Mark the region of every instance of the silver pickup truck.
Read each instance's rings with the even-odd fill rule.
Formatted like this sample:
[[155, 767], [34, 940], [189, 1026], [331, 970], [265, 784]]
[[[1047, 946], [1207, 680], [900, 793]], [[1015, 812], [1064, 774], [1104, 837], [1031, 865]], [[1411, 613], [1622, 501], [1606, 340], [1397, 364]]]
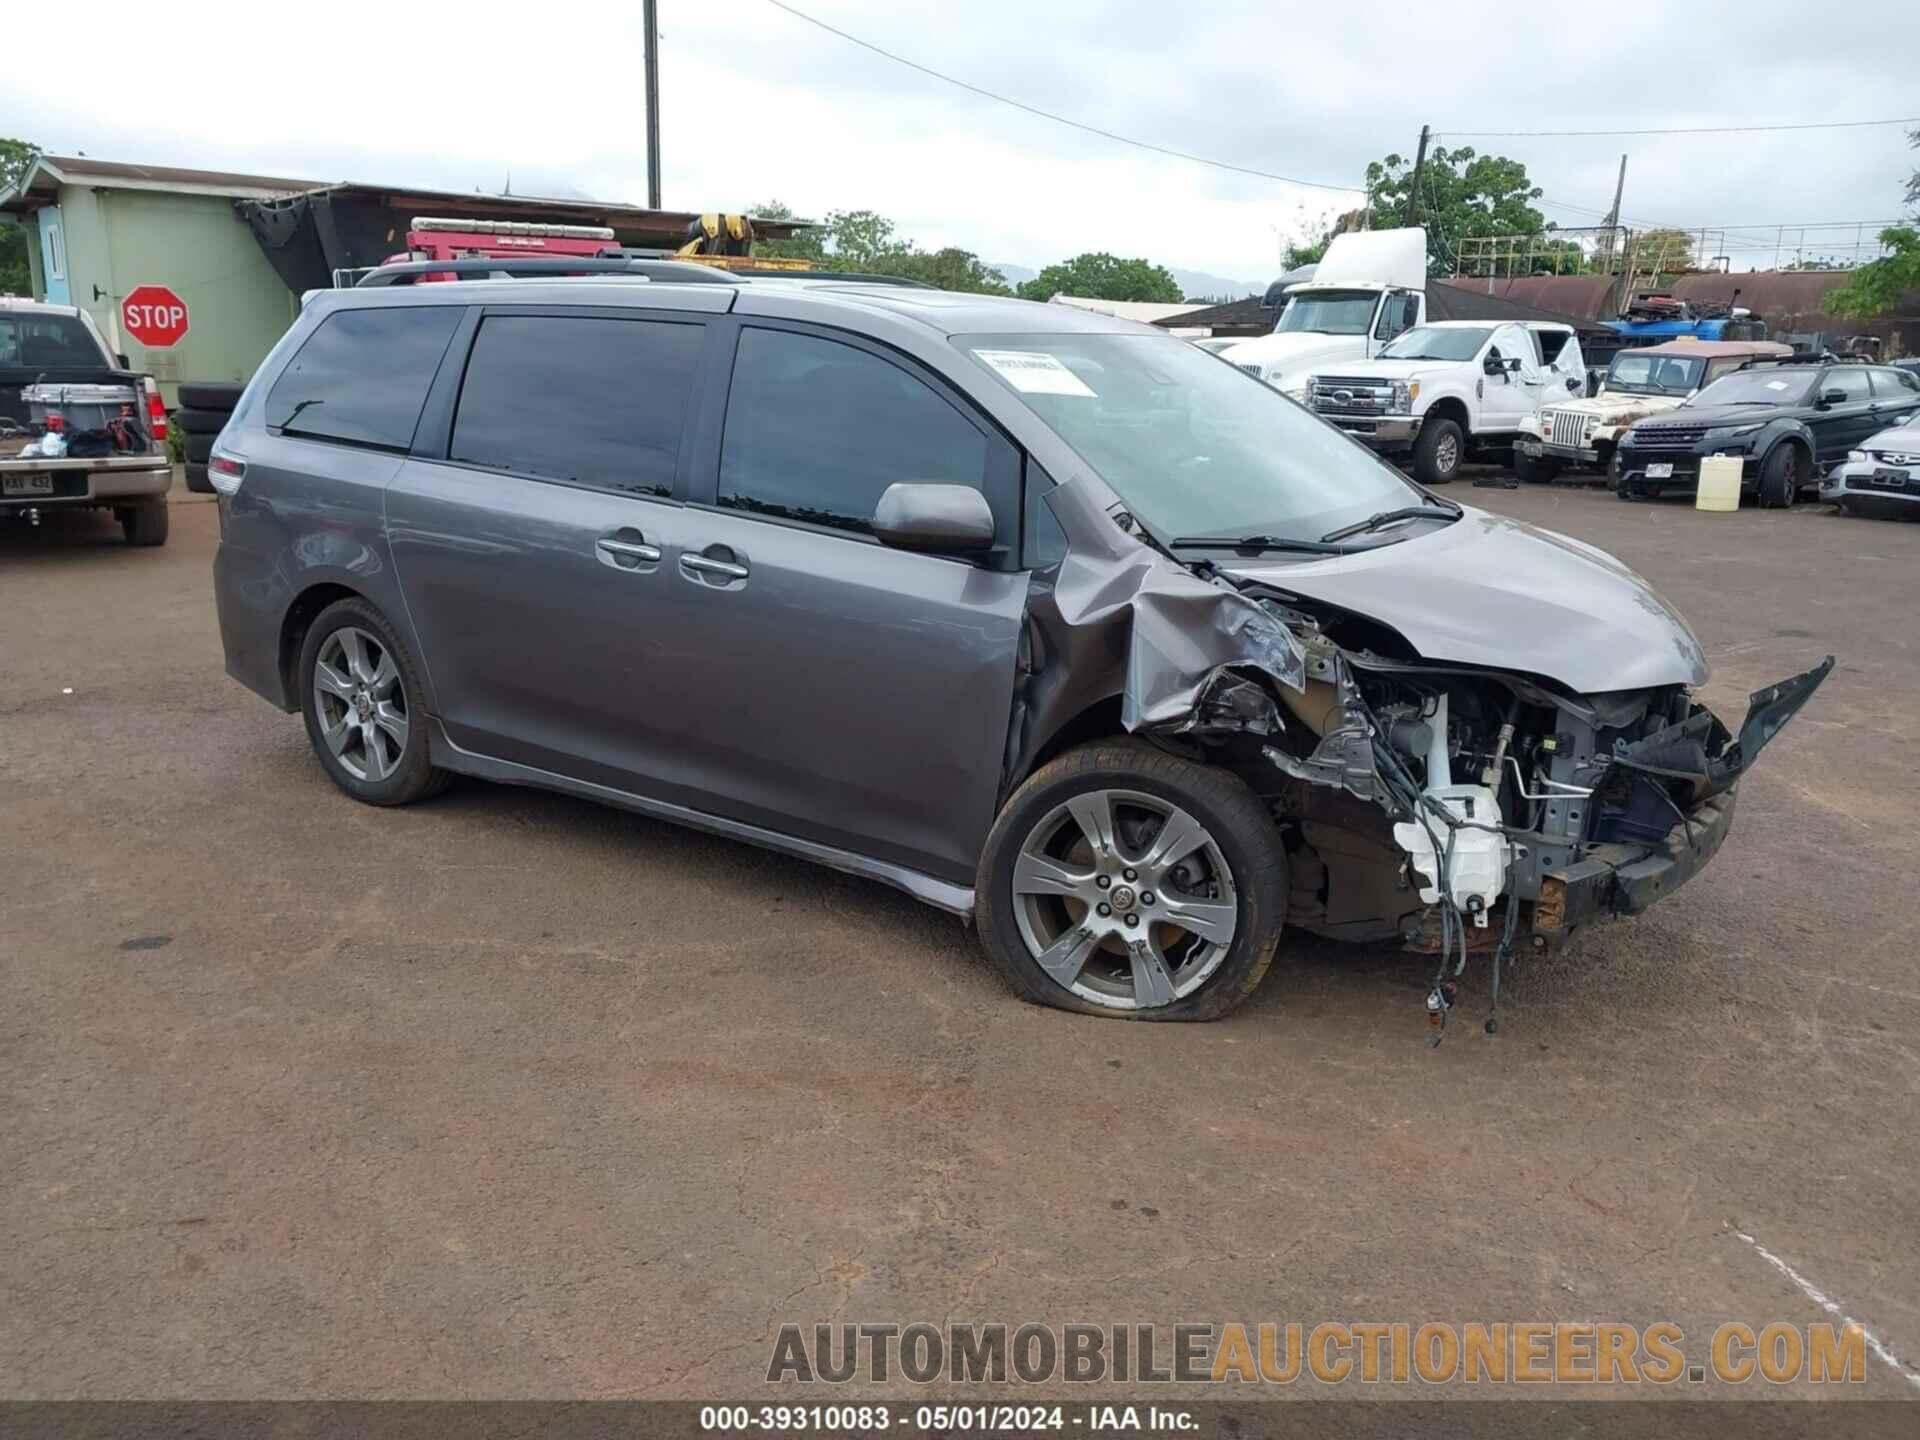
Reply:
[[130, 545], [163, 545], [169, 532], [166, 497], [171, 481], [164, 406], [151, 377], [132, 373], [123, 358], [113, 354], [89, 315], [79, 307], [0, 297], [0, 518], [38, 522], [42, 512], [65, 507], [111, 508]]

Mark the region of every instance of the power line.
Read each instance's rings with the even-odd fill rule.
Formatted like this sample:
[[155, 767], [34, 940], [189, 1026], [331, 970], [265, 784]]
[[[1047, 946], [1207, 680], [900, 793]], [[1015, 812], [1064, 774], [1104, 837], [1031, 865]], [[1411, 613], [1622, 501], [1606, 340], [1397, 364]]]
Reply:
[[1364, 187], [1335, 185], [1283, 175], [1178, 150], [1130, 137], [1050, 112], [946, 74], [878, 46], [777, 0], [766, 0], [774, 8], [869, 51], [935, 79], [1020, 111], [1110, 140], [1164, 156], [1250, 176], [1341, 193], [1366, 194]]
[[1774, 132], [1888, 126], [1920, 125], [1920, 116], [1886, 119], [1801, 123], [1629, 129], [1500, 131], [1437, 131], [1451, 138], [1536, 138], [1603, 137]]

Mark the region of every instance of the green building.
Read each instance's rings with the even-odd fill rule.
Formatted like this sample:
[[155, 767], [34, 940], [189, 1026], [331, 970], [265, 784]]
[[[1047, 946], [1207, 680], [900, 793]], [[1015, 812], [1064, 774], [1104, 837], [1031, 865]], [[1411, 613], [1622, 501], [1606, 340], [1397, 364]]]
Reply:
[[[27, 228], [33, 297], [86, 308], [132, 369], [154, 375], [169, 406], [176, 405], [179, 381], [246, 380], [298, 313], [303, 292], [335, 284], [340, 272], [371, 266], [407, 249], [406, 233], [414, 216], [611, 227], [620, 245], [641, 249], [672, 249], [682, 243], [697, 214], [593, 201], [477, 194], [130, 164], [75, 156], [41, 155], [13, 189], [0, 189], [0, 217]], [[189, 331], [172, 347], [144, 347], [124, 331], [120, 301], [142, 284], [168, 286], [188, 307]], [[793, 222], [759, 221], [757, 231], [766, 238], [783, 237], [799, 227]]]

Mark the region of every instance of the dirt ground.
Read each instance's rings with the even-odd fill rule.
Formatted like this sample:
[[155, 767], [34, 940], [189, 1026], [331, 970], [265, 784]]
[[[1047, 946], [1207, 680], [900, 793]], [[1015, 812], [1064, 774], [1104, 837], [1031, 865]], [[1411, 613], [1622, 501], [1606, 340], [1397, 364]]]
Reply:
[[1719, 1323], [1858, 1319], [1880, 1344], [1855, 1395], [1920, 1399], [1920, 985], [1916, 606], [1920, 528], [1802, 511], [1719, 516], [1570, 489], [1473, 490], [1453, 494], [1617, 552], [1689, 616], [1716, 668], [1706, 698], [1736, 723], [1750, 691], [1837, 653], [1833, 678], [1743, 783], [1735, 831], [1713, 866], [1669, 901], [1511, 979], [1497, 1037], [1482, 1034], [1486, 976], [1473, 969], [1447, 1043], [1425, 1045], [1426, 960], [1291, 937], [1264, 989], [1228, 1022], [1187, 1028], [1083, 1019], [1019, 1004], [1000, 987], [961, 924], [876, 884], [574, 800], [472, 783], [401, 812], [359, 807], [326, 782], [298, 724], [224, 678], [210, 589], [215, 508], [179, 502], [165, 549], [129, 550], [103, 517], [0, 530], [0, 1377], [11, 1397], [757, 1397], [783, 1321], [1207, 1322], [1673, 1320], [1697, 1359]]

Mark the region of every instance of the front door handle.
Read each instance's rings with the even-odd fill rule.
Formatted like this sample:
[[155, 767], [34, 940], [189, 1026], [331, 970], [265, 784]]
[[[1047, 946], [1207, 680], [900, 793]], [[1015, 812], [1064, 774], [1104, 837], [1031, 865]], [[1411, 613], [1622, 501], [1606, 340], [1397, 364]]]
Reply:
[[624, 527], [618, 531], [597, 538], [595, 544], [603, 563], [609, 563], [618, 569], [635, 570], [644, 565], [650, 566], [660, 561], [662, 553], [657, 546], [647, 543], [639, 531], [630, 527]]
[[680, 563], [683, 569], [732, 580], [745, 580], [750, 572], [745, 565], [712, 558], [704, 555], [689, 553], [680, 556]]

